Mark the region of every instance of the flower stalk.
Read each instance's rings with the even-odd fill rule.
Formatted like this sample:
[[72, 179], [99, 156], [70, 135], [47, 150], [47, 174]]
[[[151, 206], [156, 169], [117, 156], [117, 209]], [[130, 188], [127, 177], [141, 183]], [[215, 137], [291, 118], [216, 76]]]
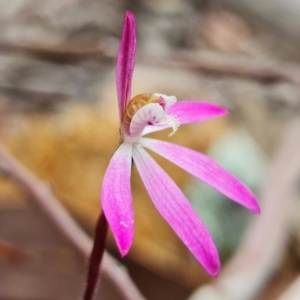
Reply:
[[105, 248], [106, 236], [107, 238], [108, 224], [106, 218], [102, 211], [98, 220], [96, 227], [94, 241], [92, 250], [89, 261], [87, 278], [86, 285], [84, 293], [83, 300], [92, 300], [96, 290], [99, 274], [101, 264]]

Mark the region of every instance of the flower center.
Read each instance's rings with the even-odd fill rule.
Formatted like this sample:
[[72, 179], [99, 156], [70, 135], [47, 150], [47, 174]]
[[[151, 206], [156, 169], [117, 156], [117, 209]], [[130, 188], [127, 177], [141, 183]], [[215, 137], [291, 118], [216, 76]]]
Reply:
[[141, 94], [134, 97], [128, 104], [126, 108], [123, 116], [122, 125], [124, 137], [140, 137], [142, 134], [145, 127], [150, 125], [172, 127], [173, 131], [170, 135], [174, 134], [178, 128], [179, 124], [175, 116], [167, 115], [166, 110], [178, 100], [173, 96], [169, 97], [161, 94]]

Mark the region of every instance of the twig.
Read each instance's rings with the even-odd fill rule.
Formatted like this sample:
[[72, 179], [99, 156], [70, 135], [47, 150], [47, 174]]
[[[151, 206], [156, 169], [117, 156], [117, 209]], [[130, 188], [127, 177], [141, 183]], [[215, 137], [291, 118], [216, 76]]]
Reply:
[[211, 52], [195, 53], [195, 54], [188, 52], [173, 52], [169, 57], [159, 57], [144, 55], [146, 59], [163, 65], [168, 65], [193, 69], [203, 72], [219, 76], [227, 76], [250, 79], [258, 81], [262, 83], [289, 82], [299, 85], [300, 83], [300, 66], [282, 64], [276, 64], [255, 59], [247, 59], [236, 56], [231, 57]]
[[188, 300], [203, 300], [207, 299], [216, 300], [226, 299], [235, 300], [248, 300], [257, 295], [263, 286], [280, 264], [282, 259], [283, 253], [287, 243], [290, 226], [290, 214], [293, 202], [296, 197], [294, 189], [300, 165], [300, 154], [299, 150], [300, 144], [300, 120], [293, 121], [270, 167], [269, 175], [261, 193], [262, 205], [262, 214], [254, 218], [241, 244], [236, 253], [225, 267], [220, 276], [212, 285], [200, 289]]
[[[92, 246], [92, 241], [88, 236], [74, 220], [66, 210], [55, 197], [47, 185], [46, 185], [23, 166], [6, 150], [4, 146], [0, 144], [0, 169], [25, 188], [42, 210], [61, 232], [79, 251], [84, 257], [88, 258], [91, 252]], [[129, 276], [124, 266], [120, 265], [120, 263], [109, 254], [105, 252], [101, 269], [102, 274], [111, 280], [124, 300], [145, 300], [144, 296], [139, 291]]]
[[297, 278], [284, 293], [280, 296], [278, 300], [297, 300], [299, 299], [300, 291], [300, 276], [297, 277]]
[[87, 41], [67, 42], [58, 45], [50, 46], [26, 44], [20, 44], [3, 41], [0, 41], [0, 52], [5, 53], [19, 55], [27, 55], [39, 59], [56, 63], [66, 63], [77, 62], [82, 60], [91, 59], [100, 59], [104, 57], [103, 45], [99, 42], [95, 43], [87, 43]]
[[[223, 55], [219, 53], [209, 51], [195, 52], [172, 51], [169, 56], [154, 56], [146, 52], [138, 54], [138, 60], [144, 63], [159, 64], [165, 66], [184, 67], [219, 76], [227, 76], [243, 78], [255, 80], [264, 83], [289, 82], [300, 85], [300, 66], [295, 64], [291, 65], [279, 63], [276, 64], [265, 61], [254, 59], [247, 59], [243, 57]], [[88, 43], [80, 41], [66, 42], [59, 45], [52, 46], [36, 45], [18, 44], [5, 41], [0, 41], [0, 52], [5, 53], [31, 56], [39, 59], [63, 64], [68, 63], [76, 63], [87, 60], [93, 59], [93, 61], [98, 60], [115, 58], [117, 51], [116, 45], [97, 41]]]

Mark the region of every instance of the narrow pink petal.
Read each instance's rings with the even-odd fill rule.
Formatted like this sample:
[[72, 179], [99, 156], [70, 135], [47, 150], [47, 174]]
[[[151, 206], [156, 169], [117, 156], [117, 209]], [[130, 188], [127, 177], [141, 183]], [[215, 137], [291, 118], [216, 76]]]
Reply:
[[243, 205], [255, 213], [259, 213], [260, 209], [258, 203], [254, 194], [239, 180], [221, 167], [211, 159], [203, 154], [193, 150], [180, 146], [166, 142], [156, 140], [147, 138], [143, 138], [139, 141], [141, 145], [157, 153], [185, 170], [194, 176], [205, 182], [221, 192], [222, 193], [233, 200]]
[[187, 199], [175, 183], [142, 147], [135, 145], [133, 152], [133, 157], [138, 170], [148, 192], [154, 204], [160, 213], [187, 247], [189, 249], [210, 275], [217, 276], [220, 268], [220, 263], [217, 250], [213, 241], [208, 231], [195, 212]]
[[[185, 101], [179, 101], [174, 104], [167, 110], [167, 114], [176, 116], [177, 120], [178, 120], [180, 125], [197, 122], [201, 122], [217, 117], [225, 115], [228, 113], [228, 110], [222, 107], [215, 104], [204, 102], [183, 100]], [[159, 131], [167, 128], [170, 126], [147, 126], [144, 131], [143, 135], [153, 132]]]
[[201, 122], [217, 117], [227, 114], [228, 110], [215, 104], [197, 101], [189, 101], [181, 101], [177, 102], [168, 109], [167, 114], [176, 115], [177, 118], [180, 124], [184, 124], [197, 122]]
[[116, 81], [118, 100], [120, 119], [121, 119], [126, 106], [130, 99], [131, 95], [131, 88], [135, 59], [136, 43], [135, 20], [134, 16], [131, 12], [127, 11], [124, 20], [123, 30], [122, 37], [117, 59], [116, 74]]
[[111, 160], [103, 180], [101, 194], [101, 200], [102, 208], [112, 231], [121, 254], [126, 255], [130, 248], [133, 240], [134, 228], [133, 229], [134, 222], [134, 218], [132, 204], [132, 196], [130, 186], [130, 180], [132, 157], [132, 144], [122, 143], [116, 151]]

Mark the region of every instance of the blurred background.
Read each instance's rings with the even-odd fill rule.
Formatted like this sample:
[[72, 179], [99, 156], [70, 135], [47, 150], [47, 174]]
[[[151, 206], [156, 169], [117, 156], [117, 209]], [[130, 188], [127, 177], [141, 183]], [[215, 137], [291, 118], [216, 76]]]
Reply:
[[[14, 171], [8, 171], [5, 151], [9, 151], [17, 161], [41, 180], [91, 237], [100, 212], [99, 195], [102, 180], [110, 158], [118, 144], [119, 139], [114, 70], [125, 10], [130, 10], [135, 14], [137, 25], [137, 56], [133, 84], [133, 96], [142, 93], [162, 93], [184, 99], [209, 101], [230, 108], [230, 115], [203, 123], [183, 126], [169, 139], [164, 131], [154, 136], [206, 153], [248, 185], [259, 197], [263, 214], [255, 216], [162, 158], [155, 157], [185, 193], [209, 229], [218, 247], [224, 267], [218, 279], [210, 279], [154, 208], [134, 168], [132, 178], [136, 222], [134, 245], [125, 260], [120, 258], [110, 233], [107, 242], [107, 250], [125, 265], [138, 288], [147, 300], [182, 300], [225, 299], [229, 300], [266, 299], [297, 300], [300, 294], [299, 266], [300, 224], [299, 198], [300, 144], [299, 118], [300, 100], [300, 2], [295, 0], [214, 0], [154, 0], [150, 1], [92, 0], [0, 0], [0, 172], [0, 300], [34, 299], [79, 299], [83, 289], [88, 261], [40, 208], [34, 199], [31, 186], [17, 179]], [[124, 299], [110, 280], [104, 277], [99, 288], [99, 299]]]

